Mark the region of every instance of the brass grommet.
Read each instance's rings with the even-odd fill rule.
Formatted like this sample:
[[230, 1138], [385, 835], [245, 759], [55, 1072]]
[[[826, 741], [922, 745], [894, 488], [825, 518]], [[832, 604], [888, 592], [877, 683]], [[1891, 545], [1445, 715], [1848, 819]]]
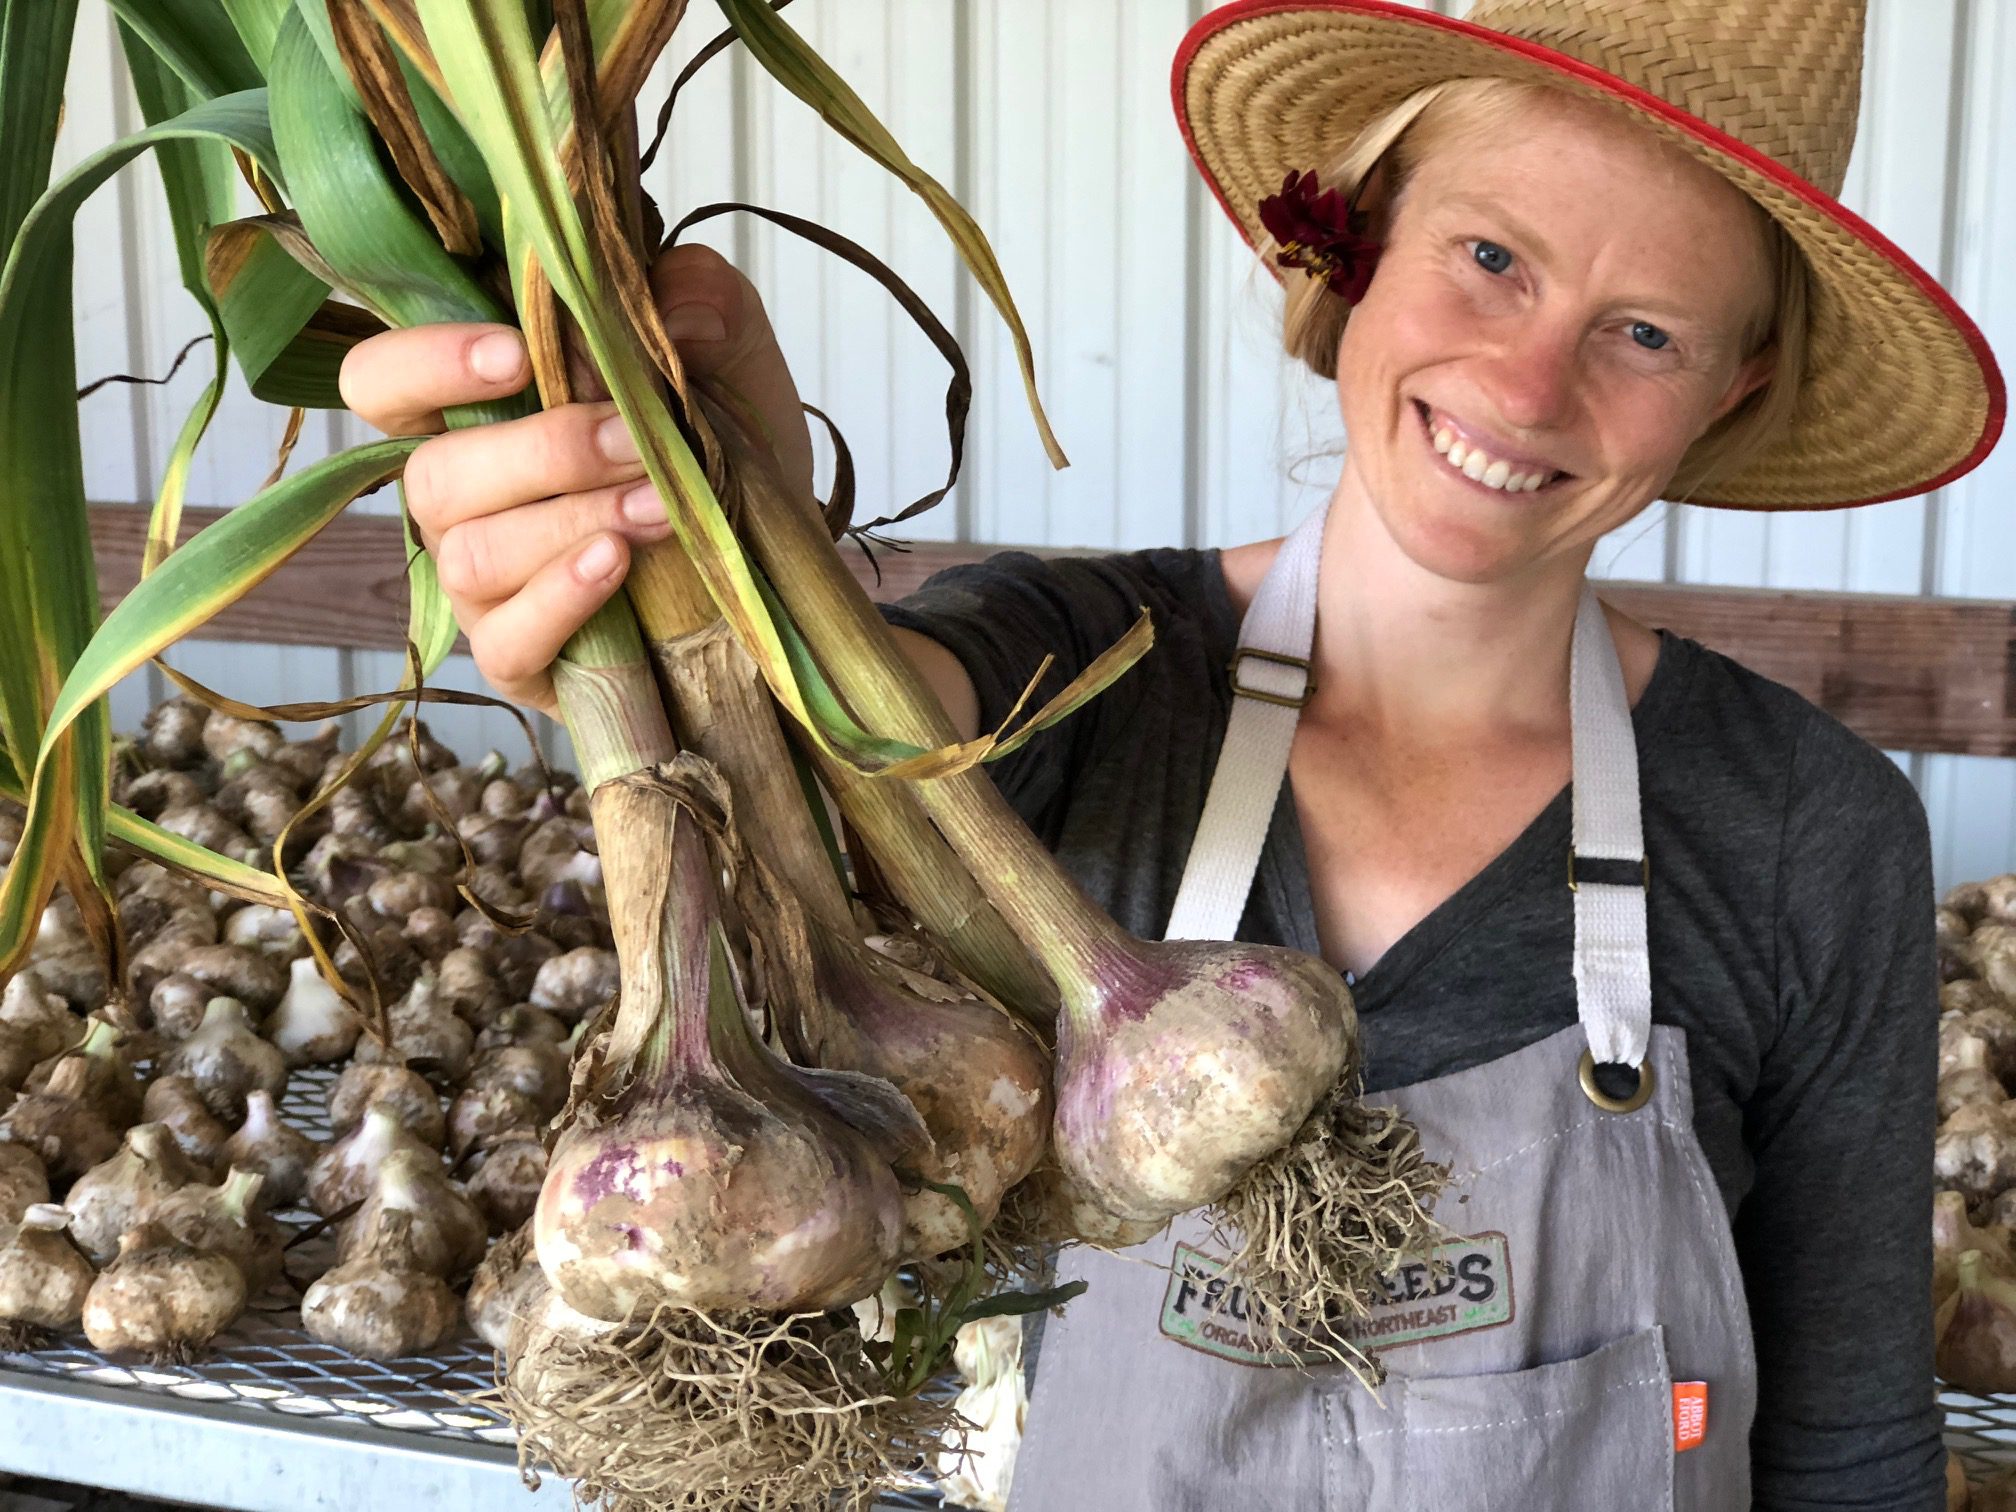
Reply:
[[1579, 1065], [1578, 1072], [1581, 1088], [1592, 1103], [1605, 1111], [1628, 1114], [1642, 1108], [1650, 1099], [1654, 1086], [1654, 1075], [1649, 1059], [1643, 1061], [1636, 1069], [1639, 1084], [1629, 1098], [1617, 1099], [1604, 1092], [1596, 1082], [1593, 1052], [1585, 1047]]

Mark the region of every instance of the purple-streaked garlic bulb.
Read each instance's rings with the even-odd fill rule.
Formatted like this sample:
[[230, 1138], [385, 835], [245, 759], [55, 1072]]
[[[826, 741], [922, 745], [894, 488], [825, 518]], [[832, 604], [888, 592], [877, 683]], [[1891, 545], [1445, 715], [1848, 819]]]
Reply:
[[596, 790], [597, 829], [645, 838], [604, 857], [615, 935], [626, 965], [623, 998], [607, 1039], [599, 1043], [601, 1094], [558, 1138], [535, 1218], [535, 1247], [544, 1272], [566, 1304], [591, 1317], [615, 1321], [665, 1301], [696, 1308], [817, 1309], [844, 1305], [878, 1288], [901, 1254], [902, 1198], [887, 1160], [874, 1144], [809, 1093], [807, 1079], [775, 1058], [751, 1033], [719, 923], [715, 848], [697, 805], [725, 806], [697, 783], [714, 770], [696, 757], [681, 756], [667, 767], [607, 781]]

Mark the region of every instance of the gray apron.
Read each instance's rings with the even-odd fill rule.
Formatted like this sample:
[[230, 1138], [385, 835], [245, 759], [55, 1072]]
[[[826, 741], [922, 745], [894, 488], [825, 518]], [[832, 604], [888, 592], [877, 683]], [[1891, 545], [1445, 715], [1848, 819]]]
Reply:
[[[1115, 1254], [1074, 1246], [1059, 1259], [1059, 1280], [1084, 1279], [1089, 1291], [1045, 1326], [1010, 1512], [1652, 1512], [1739, 1512], [1750, 1505], [1749, 1434], [1757, 1387], [1747, 1305], [1727, 1217], [1694, 1132], [1685, 1033], [1651, 1023], [1635, 740], [1615, 648], [1592, 592], [1585, 590], [1574, 641], [1575, 829], [1561, 882], [1575, 884], [1577, 1023], [1498, 1060], [1366, 1099], [1404, 1110], [1453, 1179], [1435, 1214], [1460, 1239], [1443, 1247], [1446, 1275], [1415, 1265], [1386, 1280], [1384, 1298], [1354, 1335], [1391, 1373], [1376, 1394], [1341, 1367], [1257, 1350], [1246, 1329], [1246, 1298], [1218, 1276], [1226, 1252], [1201, 1214], [1182, 1215], [1152, 1241]], [[1233, 719], [1172, 921], [1171, 937], [1230, 938], [1250, 883], [1306, 683], [1323, 512], [1286, 542], [1242, 627]], [[1619, 1087], [1592, 1069], [1601, 1062], [1637, 1068]]]

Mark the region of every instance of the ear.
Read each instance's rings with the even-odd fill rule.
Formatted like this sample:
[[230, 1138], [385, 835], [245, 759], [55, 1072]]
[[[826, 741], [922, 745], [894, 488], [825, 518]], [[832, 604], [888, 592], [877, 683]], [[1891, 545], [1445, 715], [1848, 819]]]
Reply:
[[1772, 378], [1777, 365], [1779, 348], [1774, 344], [1768, 345], [1740, 366], [1714, 410], [1709, 423], [1717, 422]]

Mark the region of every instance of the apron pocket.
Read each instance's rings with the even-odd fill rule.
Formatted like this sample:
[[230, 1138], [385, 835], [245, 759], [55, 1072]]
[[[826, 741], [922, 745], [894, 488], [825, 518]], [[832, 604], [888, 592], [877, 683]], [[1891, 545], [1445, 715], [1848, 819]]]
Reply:
[[1391, 1377], [1383, 1409], [1363, 1388], [1323, 1396], [1324, 1428], [1333, 1470], [1331, 1507], [1383, 1512], [1612, 1512], [1621, 1507], [1667, 1512], [1673, 1507], [1672, 1389], [1662, 1329], [1655, 1325], [1578, 1358], [1515, 1372], [1439, 1378]]

